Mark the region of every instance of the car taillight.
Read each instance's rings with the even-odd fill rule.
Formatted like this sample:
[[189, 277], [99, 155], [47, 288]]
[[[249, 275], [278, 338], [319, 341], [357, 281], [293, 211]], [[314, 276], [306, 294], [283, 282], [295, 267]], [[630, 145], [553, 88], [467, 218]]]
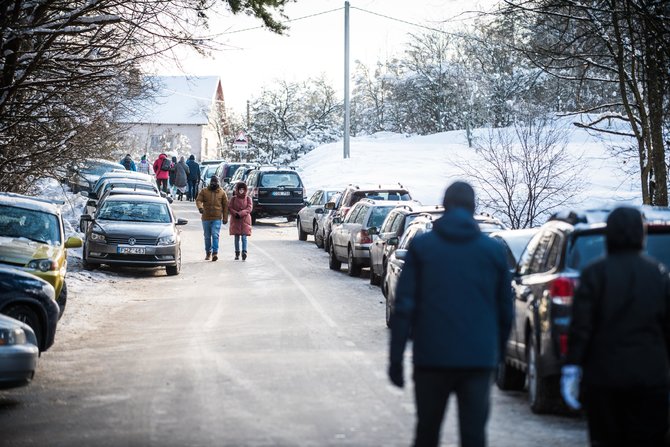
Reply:
[[342, 218], [345, 218], [350, 208], [351, 207], [341, 207], [340, 210], [340, 214]]
[[567, 355], [568, 349], [568, 335], [566, 334], [562, 334], [560, 335], [559, 336], [559, 351], [562, 356], [563, 356]]
[[357, 233], [356, 238], [356, 242], [360, 244], [367, 244], [372, 243], [372, 239], [370, 235], [368, 234], [367, 230], [361, 230]]
[[551, 282], [549, 292], [551, 299], [554, 304], [568, 305], [572, 304], [574, 292], [575, 280], [571, 278], [563, 277], [559, 277]]

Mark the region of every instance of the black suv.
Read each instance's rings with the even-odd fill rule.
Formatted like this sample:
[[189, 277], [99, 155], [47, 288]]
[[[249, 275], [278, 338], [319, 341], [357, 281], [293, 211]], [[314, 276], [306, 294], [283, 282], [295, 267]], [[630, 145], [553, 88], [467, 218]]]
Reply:
[[255, 223], [257, 218], [278, 216], [285, 217], [290, 221], [294, 221], [298, 213], [304, 205], [306, 199], [304, 186], [298, 173], [292, 169], [277, 169], [269, 170], [261, 168], [252, 171], [248, 174], [247, 181], [248, 193], [253, 200], [252, 223]]
[[[579, 212], [565, 212], [552, 216], [529, 242], [521, 257], [512, 282], [515, 305], [515, 322], [508, 342], [504, 360], [499, 367], [496, 381], [499, 388], [505, 390], [521, 390], [527, 384], [530, 405], [533, 412], [542, 413], [558, 409], [562, 406], [559, 391], [560, 371], [567, 349], [568, 330], [573, 293], [581, 271], [587, 264], [606, 254], [605, 223], [610, 210], [587, 210]], [[670, 266], [670, 210], [666, 208], [657, 208], [642, 206], [639, 210], [644, 214], [647, 225], [647, 241], [645, 249], [648, 255]]]

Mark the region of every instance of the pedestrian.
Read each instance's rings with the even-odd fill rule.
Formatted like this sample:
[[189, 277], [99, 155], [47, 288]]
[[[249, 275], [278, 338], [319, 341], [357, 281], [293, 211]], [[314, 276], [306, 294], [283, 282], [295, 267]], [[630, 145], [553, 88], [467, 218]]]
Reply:
[[167, 194], [169, 193], [168, 184], [169, 174], [172, 164], [167, 157], [165, 153], [161, 153], [158, 158], [154, 161], [153, 165], [153, 169], [155, 173], [158, 186], [160, 190]]
[[417, 420], [414, 445], [418, 447], [439, 445], [441, 426], [450, 394], [455, 393], [457, 397], [461, 447], [481, 447], [486, 445], [486, 426], [489, 413], [490, 390], [494, 371], [501, 359], [511, 326], [513, 315], [510, 275], [503, 249], [492, 239], [483, 234], [473, 216], [475, 208], [475, 195], [471, 186], [463, 182], [455, 182], [446, 189], [443, 202], [445, 211], [442, 217], [433, 222], [432, 231], [416, 236], [409, 247], [396, 291], [396, 303], [391, 319], [391, 333], [389, 375], [391, 382], [398, 387], [404, 387], [403, 360], [405, 348], [409, 338], [413, 338], [413, 375]]
[[173, 198], [176, 197], [176, 184], [175, 186], [176, 174], [177, 158], [176, 156], [172, 156], [171, 158], [172, 162], [171, 167], [169, 173], [169, 182], [171, 194]]
[[665, 266], [641, 253], [645, 244], [646, 230], [641, 213], [635, 208], [621, 207], [613, 210], [607, 218], [606, 239], [607, 254], [584, 268], [574, 294], [568, 336], [568, 350], [562, 371], [561, 392], [567, 404], [576, 410], [584, 405], [588, 426], [591, 445], [607, 447], [663, 446], [668, 426], [668, 413], [670, 326], [670, 278]]
[[196, 205], [201, 215], [204, 234], [205, 247], [206, 255], [205, 260], [217, 261], [218, 257], [219, 239], [221, 224], [227, 224], [228, 220], [228, 201], [227, 196], [219, 184], [218, 178], [212, 177], [209, 186], [201, 190], [198, 195], [196, 201]]
[[187, 199], [190, 201], [194, 201], [197, 195], [198, 187], [200, 180], [201, 173], [200, 166], [195, 160], [195, 156], [191, 154], [187, 163], [189, 168], [188, 183], [188, 188]]
[[151, 163], [148, 162], [146, 154], [141, 156], [141, 160], [140, 161], [137, 165], [137, 172], [138, 172], [150, 175], [154, 175], [154, 170]]
[[136, 171], [136, 166], [130, 154], [126, 154], [124, 158], [120, 161], [120, 163], [126, 170], [131, 171]]
[[247, 238], [251, 235], [252, 223], [251, 213], [253, 208], [253, 204], [251, 198], [247, 196], [247, 185], [243, 182], [238, 182], [235, 186], [232, 197], [229, 203], [229, 210], [231, 218], [231, 222], [229, 226], [229, 234], [234, 236], [235, 260], [238, 260], [240, 255], [240, 240], [241, 242], [241, 255], [243, 261], [247, 259]]
[[186, 193], [188, 184], [189, 167], [186, 163], [185, 159], [182, 155], [175, 167], [175, 185], [177, 197], [180, 202]]

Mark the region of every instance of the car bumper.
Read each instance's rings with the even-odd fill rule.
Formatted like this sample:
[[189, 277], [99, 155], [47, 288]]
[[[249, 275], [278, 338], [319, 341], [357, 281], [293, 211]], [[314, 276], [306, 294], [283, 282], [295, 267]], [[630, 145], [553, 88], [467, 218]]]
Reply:
[[119, 246], [90, 242], [89, 243], [86, 250], [85, 257], [86, 262], [96, 264], [106, 264], [153, 267], [164, 266], [172, 266], [177, 264], [178, 249], [176, 245], [154, 246], [137, 246], [134, 248], [143, 249], [143, 254], [123, 254], [119, 252]]
[[360, 266], [370, 266], [370, 250], [369, 245], [354, 245], [354, 257]]
[[25, 344], [21, 345], [16, 345], [0, 347], [0, 389], [10, 388], [27, 385], [32, 380], [37, 366], [37, 362], [39, 351], [37, 347], [31, 344]]
[[278, 216], [297, 215], [300, 210], [304, 207], [304, 203], [288, 204], [282, 204], [260, 203], [254, 201], [253, 206], [253, 213], [259, 216]]

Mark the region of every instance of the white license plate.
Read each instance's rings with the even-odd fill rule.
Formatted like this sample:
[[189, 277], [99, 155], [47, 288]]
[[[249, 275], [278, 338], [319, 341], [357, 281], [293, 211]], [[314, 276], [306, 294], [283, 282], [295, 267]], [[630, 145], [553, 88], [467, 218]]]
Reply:
[[145, 248], [143, 247], [118, 247], [118, 253], [121, 254], [145, 255]]
[[276, 191], [271, 194], [274, 196], [289, 196], [290, 194], [290, 192], [288, 191]]

